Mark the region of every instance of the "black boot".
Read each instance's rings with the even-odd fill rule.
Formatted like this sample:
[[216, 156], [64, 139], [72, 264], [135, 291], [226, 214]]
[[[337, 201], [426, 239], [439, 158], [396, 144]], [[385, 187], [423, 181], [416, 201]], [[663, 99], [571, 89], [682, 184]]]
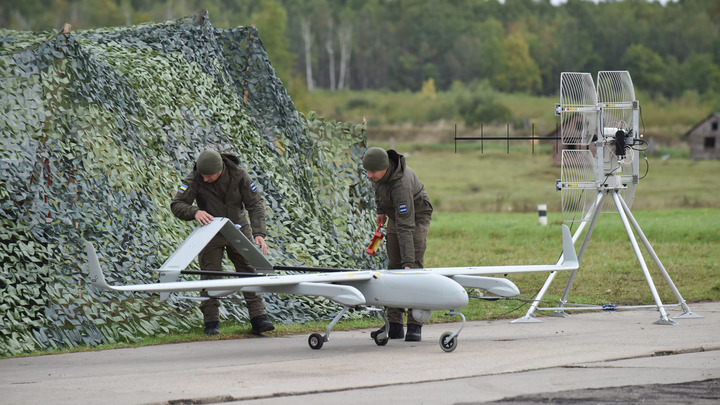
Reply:
[[261, 334], [265, 332], [271, 331], [275, 329], [274, 325], [268, 320], [266, 315], [261, 315], [255, 317], [250, 320], [251, 322], [252, 328], [251, 332], [254, 334]]
[[[401, 339], [405, 337], [403, 325], [399, 323], [389, 323], [390, 327], [389, 332], [389, 339]], [[378, 330], [371, 332], [371, 338], [375, 339], [376, 336], [381, 333], [385, 331], [385, 325]]]
[[205, 322], [204, 325], [204, 333], [207, 335], [218, 335], [219, 333], [219, 321], [213, 321], [209, 322]]
[[421, 341], [421, 330], [422, 326], [417, 324], [408, 324], [407, 327], [407, 333], [405, 337], [405, 341]]

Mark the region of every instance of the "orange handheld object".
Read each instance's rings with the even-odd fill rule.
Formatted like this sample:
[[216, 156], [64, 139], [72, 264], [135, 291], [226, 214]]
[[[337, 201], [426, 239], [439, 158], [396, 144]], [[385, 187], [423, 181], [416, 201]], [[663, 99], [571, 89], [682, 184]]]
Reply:
[[383, 234], [380, 232], [381, 226], [378, 226], [368, 247], [365, 252], [371, 255], [375, 255], [378, 249], [383, 238]]

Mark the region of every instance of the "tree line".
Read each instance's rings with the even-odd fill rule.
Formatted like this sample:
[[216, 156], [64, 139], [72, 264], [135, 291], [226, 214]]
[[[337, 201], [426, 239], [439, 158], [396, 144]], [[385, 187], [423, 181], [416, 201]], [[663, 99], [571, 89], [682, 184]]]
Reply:
[[543, 95], [557, 95], [560, 72], [596, 72], [600, 70], [630, 70], [635, 86], [655, 97], [676, 98], [689, 91], [711, 98], [720, 92], [720, 3], [716, 0], [680, 0], [664, 4], [644, 0], [604, 1], [570, 0], [556, 7], [547, 0], [402, 0], [168, 0], [151, 2], [143, 0], [9, 0], [0, 5], [0, 26], [11, 29], [42, 31], [61, 28], [67, 22], [75, 29], [128, 25], [179, 18], [207, 9], [213, 25], [220, 28], [255, 25], [278, 73], [284, 82], [302, 81], [308, 89], [351, 90], [379, 89], [419, 91], [430, 79], [440, 92], [456, 84], [487, 83], [498, 91]]

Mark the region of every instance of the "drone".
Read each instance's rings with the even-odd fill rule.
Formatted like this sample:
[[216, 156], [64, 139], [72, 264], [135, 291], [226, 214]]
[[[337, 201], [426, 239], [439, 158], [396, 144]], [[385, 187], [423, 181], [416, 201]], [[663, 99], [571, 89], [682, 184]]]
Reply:
[[[90, 274], [90, 284], [103, 290], [160, 293], [160, 298], [167, 300], [171, 293], [196, 291], [205, 292], [211, 298], [221, 298], [240, 292], [275, 293], [324, 297], [342, 306], [342, 310], [331, 320], [324, 334], [314, 333], [309, 336], [308, 343], [311, 349], [320, 349], [329, 340], [330, 332], [348, 310], [355, 308], [379, 312], [385, 323], [385, 328], [373, 338], [378, 346], [385, 346], [389, 339], [389, 323], [381, 307], [410, 308], [415, 319], [423, 323], [428, 321], [435, 310], [450, 311], [463, 319], [459, 330], [444, 332], [439, 339], [440, 348], [447, 353], [456, 349], [459, 334], [465, 325], [465, 317], [457, 311], [468, 304], [467, 288], [478, 288], [498, 297], [517, 297], [520, 293], [518, 287], [507, 278], [487, 276], [521, 273], [569, 271], [576, 270], [579, 266], [569, 228], [562, 224], [563, 255], [555, 265], [538, 265], [481, 266], [391, 270], [355, 269], [340, 269], [276, 266], [272, 265], [255, 245], [227, 218], [216, 217], [210, 224], [197, 227], [158, 270], [159, 283], [128, 285], [110, 285], [104, 277], [98, 256], [92, 244], [86, 241], [86, 251]], [[212, 238], [221, 233], [228, 241], [250, 264], [258, 272], [254, 273], [219, 272], [188, 270], [188, 266]], [[229, 277], [224, 279], [179, 281], [181, 274], [211, 274]], [[291, 271], [295, 274], [283, 274], [279, 272]], [[194, 297], [201, 300], [209, 298]]]

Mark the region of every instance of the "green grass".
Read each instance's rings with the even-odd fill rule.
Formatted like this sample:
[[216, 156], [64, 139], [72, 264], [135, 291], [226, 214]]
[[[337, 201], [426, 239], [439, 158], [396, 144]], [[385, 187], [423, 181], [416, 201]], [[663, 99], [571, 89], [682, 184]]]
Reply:
[[[447, 213], [436, 215], [431, 225], [426, 262], [428, 267], [503, 264], [534, 264], [555, 263], [561, 251], [560, 214], [549, 214], [549, 226], [540, 225], [536, 214]], [[720, 209], [695, 209], [691, 210], [670, 210], [638, 211], [634, 215], [659, 258], [683, 296], [688, 301], [720, 301], [720, 265], [717, 260], [720, 249], [720, 233], [716, 230], [720, 220]], [[618, 215], [609, 213], [601, 215], [582, 259], [581, 267], [569, 297], [582, 303], [635, 305], [653, 303], [651, 294], [628, 237]], [[514, 275], [507, 277], [518, 285], [524, 297], [531, 298], [547, 279], [547, 273]], [[662, 278], [650, 255], [640, 243], [641, 252], [664, 302], [677, 302]], [[560, 297], [570, 274], [558, 275], [548, 291], [549, 296]]]

